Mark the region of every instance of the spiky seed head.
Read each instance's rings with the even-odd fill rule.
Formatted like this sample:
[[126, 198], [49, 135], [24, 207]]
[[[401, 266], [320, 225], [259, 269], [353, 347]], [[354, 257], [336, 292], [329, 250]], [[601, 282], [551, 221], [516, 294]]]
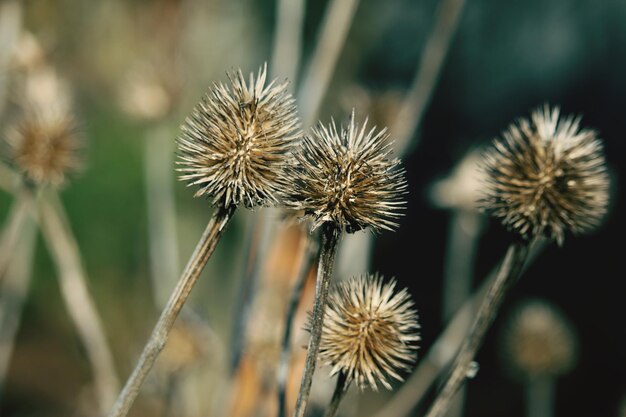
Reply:
[[310, 218], [313, 230], [325, 222], [332, 222], [340, 228], [350, 233], [370, 227], [375, 231], [385, 229], [390, 230], [397, 226], [396, 221], [405, 205], [403, 197], [407, 188], [404, 171], [399, 167], [400, 161], [390, 156], [391, 148], [386, 129], [367, 128], [367, 118], [361, 127], [355, 120], [354, 109], [347, 125], [338, 129], [334, 121], [327, 127], [320, 123], [305, 136], [301, 145], [295, 152], [291, 164], [284, 170], [285, 186], [282, 196], [285, 207], [303, 211], [305, 216]]
[[287, 83], [277, 84], [275, 80], [266, 85], [266, 65], [259, 70], [256, 77], [251, 73], [247, 83], [241, 71], [228, 74], [230, 85], [214, 84], [182, 126], [182, 132], [178, 139], [180, 179], [199, 187], [194, 196], [206, 195], [215, 206], [243, 205], [253, 207], [276, 202], [276, 193], [279, 187], [277, 178], [288, 155], [300, 133], [294, 98], [287, 92]]
[[577, 341], [571, 325], [561, 312], [547, 302], [540, 300], [534, 300], [525, 303], [514, 312], [507, 328], [504, 339], [506, 352], [513, 370], [516, 374], [529, 378], [544, 376], [556, 376], [567, 372], [574, 366], [577, 354]]
[[597, 226], [607, 211], [609, 181], [601, 142], [597, 139], [595, 131], [579, 127], [580, 118], [571, 116], [559, 119], [559, 107], [551, 108], [546, 105], [532, 113], [530, 120], [523, 119], [509, 127], [503, 134], [503, 138], [494, 140], [493, 145], [484, 155], [484, 168], [487, 174], [487, 193], [481, 205], [494, 216], [500, 218], [506, 226], [527, 238], [545, 234], [556, 240], [561, 245], [566, 230], [576, 233], [586, 232]]
[[406, 289], [395, 293], [396, 280], [384, 284], [381, 275], [363, 275], [340, 283], [334, 287], [329, 295], [320, 345], [319, 359], [331, 367], [331, 376], [341, 372], [346, 376], [347, 383], [354, 381], [361, 390], [369, 386], [376, 391], [379, 383], [390, 390], [389, 377], [399, 381], [403, 379], [399, 372], [403, 370], [409, 370], [416, 357], [417, 343], [420, 339], [417, 313]]
[[76, 125], [72, 116], [59, 114], [54, 117], [40, 112], [35, 106], [25, 111], [20, 120], [6, 132], [6, 140], [8, 151], [8, 157], [12, 165], [23, 174], [25, 178], [39, 185], [51, 184], [57, 186], [63, 183], [66, 179], [68, 174], [75, 172], [81, 168], [80, 147], [80, 141], [76, 132]]

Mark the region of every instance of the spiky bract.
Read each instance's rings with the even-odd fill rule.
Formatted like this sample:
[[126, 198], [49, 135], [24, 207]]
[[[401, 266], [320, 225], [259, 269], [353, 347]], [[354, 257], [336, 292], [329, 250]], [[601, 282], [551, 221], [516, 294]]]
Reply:
[[507, 227], [516, 231], [526, 238], [545, 234], [562, 243], [566, 229], [576, 233], [585, 232], [597, 226], [607, 210], [609, 181], [601, 144], [593, 130], [579, 128], [580, 119], [571, 116], [559, 120], [559, 109], [546, 106], [532, 113], [531, 120], [522, 119], [516, 124], [512, 124], [503, 134], [503, 138], [494, 140], [492, 148], [484, 154], [484, 168], [488, 176], [486, 196], [482, 202], [483, 207], [500, 219]]
[[28, 180], [36, 184], [42, 185], [46, 184], [59, 185], [64, 182], [68, 174], [77, 171], [81, 165], [81, 159], [79, 155], [80, 143], [76, 133], [76, 127], [74, 119], [66, 114], [58, 114], [53, 117], [46, 113], [41, 113], [34, 107], [25, 111], [19, 122], [8, 131], [6, 137], [8, 148], [8, 155], [11, 162], [24, 176]]
[[339, 283], [330, 293], [322, 335], [319, 354], [320, 360], [332, 367], [331, 374], [343, 373], [347, 379], [347, 383], [354, 381], [359, 388], [363, 389], [368, 386], [376, 391], [378, 383], [391, 390], [389, 377], [401, 381], [402, 377], [398, 371], [409, 369], [416, 357], [417, 343], [420, 338], [418, 332], [418, 317], [407, 289], [394, 293], [395, 281], [384, 284], [381, 275], [364, 275]]
[[275, 202], [275, 195], [278, 187], [277, 180], [285, 160], [300, 133], [294, 100], [287, 90], [287, 83], [277, 84], [275, 80], [266, 85], [266, 67], [262, 67], [255, 78], [251, 73], [247, 83], [241, 71], [229, 74], [230, 85], [214, 84], [183, 125], [178, 142], [181, 179], [200, 187], [195, 196], [207, 195], [215, 206], [242, 205], [253, 207]]
[[377, 131], [375, 126], [367, 131], [367, 119], [360, 128], [353, 111], [348, 124], [338, 129], [334, 121], [327, 127], [320, 123], [305, 136], [301, 146], [296, 150], [294, 159], [285, 171], [285, 189], [283, 193], [283, 202], [287, 207], [304, 212], [305, 216], [311, 218], [313, 230], [325, 222], [332, 222], [338, 227], [350, 233], [369, 227], [376, 231], [383, 229], [391, 230], [398, 225], [395, 221], [400, 215], [405, 203], [403, 199], [407, 187], [403, 169], [399, 168], [400, 160], [390, 157], [391, 148], [385, 128]]
[[577, 352], [576, 338], [573, 329], [562, 313], [546, 302], [539, 300], [532, 300], [517, 308], [512, 318], [505, 334], [505, 344], [512, 369], [526, 378], [561, 375], [571, 369], [575, 363]]

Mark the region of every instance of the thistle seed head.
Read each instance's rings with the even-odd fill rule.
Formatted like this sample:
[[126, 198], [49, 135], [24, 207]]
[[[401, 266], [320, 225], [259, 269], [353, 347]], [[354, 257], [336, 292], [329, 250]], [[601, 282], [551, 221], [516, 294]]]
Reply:
[[378, 382], [390, 390], [389, 377], [402, 382], [401, 370], [409, 370], [416, 357], [417, 343], [420, 339], [417, 313], [414, 308], [407, 289], [394, 293], [396, 283], [393, 279], [385, 285], [380, 275], [367, 275], [353, 278], [338, 284], [329, 295], [319, 353], [319, 359], [331, 367], [331, 376], [341, 372], [346, 376], [347, 383], [354, 381], [359, 388], [363, 389], [368, 386], [377, 391]]
[[276, 202], [275, 196], [279, 187], [277, 178], [288, 155], [300, 132], [294, 99], [287, 91], [287, 83], [279, 84], [273, 81], [266, 85], [266, 65], [259, 70], [256, 77], [251, 73], [247, 83], [241, 71], [229, 74], [230, 86], [215, 83], [182, 126], [182, 133], [178, 139], [180, 179], [200, 187], [194, 196], [206, 195], [215, 206], [243, 205], [253, 207]]
[[574, 366], [577, 354], [577, 346], [575, 334], [571, 326], [565, 317], [549, 303], [543, 301], [535, 300], [526, 303], [517, 309], [513, 315], [505, 334], [505, 347], [513, 369], [517, 373], [529, 378], [543, 376], [556, 376], [567, 372]]
[[69, 173], [78, 171], [81, 166], [81, 160], [79, 156], [80, 142], [76, 133], [76, 127], [74, 119], [70, 116], [60, 114], [55, 117], [41, 113], [34, 107], [25, 112], [17, 124], [7, 131], [6, 139], [9, 161], [30, 181], [39, 185], [49, 184], [57, 186], [63, 183]]
[[406, 192], [407, 186], [403, 169], [399, 168], [400, 160], [390, 157], [391, 149], [386, 129], [377, 131], [375, 126], [367, 131], [367, 119], [360, 128], [352, 111], [348, 125], [338, 130], [333, 120], [328, 127], [321, 124], [311, 130], [311, 134], [305, 136], [301, 145], [295, 152], [292, 162], [284, 171], [284, 181], [283, 202], [287, 208], [304, 211], [304, 216], [311, 218], [313, 230], [325, 222], [332, 222], [342, 229], [350, 233], [370, 227], [375, 231], [390, 230], [397, 226], [396, 221], [405, 205], [403, 196]]
[[485, 153], [483, 163], [487, 178], [487, 189], [485, 198], [481, 202], [482, 206], [493, 215], [501, 219], [504, 225], [527, 238], [546, 234], [561, 244], [566, 230], [576, 233], [586, 232], [597, 226], [607, 210], [609, 181], [601, 144], [593, 130], [579, 128], [580, 118], [571, 116], [560, 120], [558, 107], [550, 109], [547, 105], [532, 113], [531, 120], [522, 119], [516, 124], [512, 124], [503, 134], [503, 138], [494, 140], [492, 148]]

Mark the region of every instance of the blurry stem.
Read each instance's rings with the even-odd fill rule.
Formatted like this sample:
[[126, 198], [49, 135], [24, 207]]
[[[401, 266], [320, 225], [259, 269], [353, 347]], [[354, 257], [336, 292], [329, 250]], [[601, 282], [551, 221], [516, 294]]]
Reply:
[[4, 280], [5, 276], [19, 240], [28, 221], [32, 214], [30, 210], [32, 206], [32, 196], [27, 190], [21, 190], [17, 194], [12, 208], [9, 213], [0, 238], [0, 283]]
[[181, 276], [158, 320], [151, 334], [133, 371], [108, 415], [110, 417], [121, 417], [126, 416], [138, 394], [144, 381], [165, 344], [176, 319], [206, 264], [211, 256], [227, 225], [235, 211], [236, 206], [231, 206], [217, 208], [198, 243]]
[[278, 416], [282, 417], [286, 416], [286, 389], [289, 366], [291, 359], [290, 345], [293, 323], [306, 281], [319, 256], [319, 252], [320, 246], [317, 240], [317, 235], [311, 236], [307, 234], [303, 234], [305, 242], [303, 250], [303, 254], [298, 273], [293, 286], [285, 320], [283, 337], [281, 344], [281, 353], [278, 368], [277, 388], [278, 394]]
[[515, 242], [509, 247], [496, 277], [487, 290], [487, 294], [483, 298], [470, 330], [454, 360], [449, 374], [443, 386], [426, 415], [426, 417], [443, 417], [460, 386], [465, 381], [472, 362], [491, 324], [495, 318], [506, 293], [519, 276], [528, 255], [528, 244], [524, 242]]
[[246, 332], [246, 328], [251, 310], [251, 307], [258, 283], [261, 258], [259, 252], [265, 243], [264, 237], [269, 237], [270, 233], [268, 223], [270, 222], [257, 212], [252, 212], [248, 217], [248, 223], [244, 236], [243, 262], [244, 268], [237, 300], [239, 308], [236, 309], [231, 338], [231, 357], [230, 370], [233, 375], [239, 364], [243, 350]]
[[147, 198], [148, 229], [151, 273], [155, 302], [160, 311], [166, 304], [170, 289], [175, 285], [175, 277], [180, 274], [178, 262], [178, 248], [174, 191], [171, 169], [173, 162], [170, 136], [165, 128], [161, 126], [150, 131], [144, 141], [145, 175]]
[[119, 382], [115, 370], [112, 354], [99, 316], [93, 300], [89, 292], [77, 243], [72, 233], [62, 205], [56, 193], [51, 192], [40, 200], [39, 213], [43, 235], [57, 269], [61, 292], [68, 312], [77, 328], [80, 337], [85, 347], [92, 369], [101, 412], [104, 413], [111, 405], [119, 388]]
[[396, 139], [395, 145], [397, 155], [402, 155], [407, 152], [408, 148], [417, 146], [418, 138], [414, 138], [415, 133], [418, 129], [437, 83], [454, 34], [457, 28], [464, 6], [465, 0], [441, 0], [438, 8], [436, 21], [423, 49], [414, 79], [393, 124], [391, 130]]
[[[477, 290], [467, 299], [450, 320], [435, 342], [420, 362], [418, 366], [405, 383], [385, 405], [376, 413], [373, 417], [384, 417], [388, 416], [401, 417], [407, 417], [424, 397], [428, 390], [439, 376], [443, 370], [447, 368], [457, 350], [463, 342], [472, 319], [475, 315], [479, 304], [496, 278], [497, 271], [492, 271]], [[543, 241], [533, 245], [526, 267], [531, 263], [542, 250], [544, 246]]]
[[[36, 234], [35, 222], [31, 211], [22, 228], [20, 238], [9, 262], [0, 290], [0, 393], [4, 392], [4, 383], [14, 345], [16, 333], [20, 323], [23, 306], [29, 290], [31, 277]], [[33, 209], [32, 204], [28, 209]]]
[[13, 193], [16, 187], [15, 184], [17, 184], [19, 178], [11, 169], [4, 164], [5, 163], [0, 162], [0, 186], [5, 192], [9, 193]]
[[295, 87], [301, 53], [302, 39], [303, 21], [305, 13], [305, 0], [277, 0], [277, 18], [276, 29], [274, 36], [273, 52], [270, 69], [274, 77], [287, 77]]
[[303, 125], [306, 129], [311, 126], [317, 117], [319, 109], [327, 91], [341, 51], [345, 43], [359, 0], [331, 0], [327, 7], [318, 37], [317, 43], [309, 64], [305, 71], [298, 96], [303, 120]]
[[14, 46], [17, 42], [21, 32], [22, 20], [22, 2], [18, 0], [9, 0], [0, 2], [0, 115], [4, 110], [8, 93], [7, 82], [7, 77], [6, 73], [14, 51]]
[[339, 405], [350, 385], [346, 383], [346, 375], [341, 371], [338, 376], [336, 386], [330, 403], [324, 414], [324, 417], [334, 417], [336, 414]]
[[548, 376], [544, 376], [542, 377], [536, 377], [529, 380], [526, 386], [527, 416], [532, 417], [553, 417], [554, 413], [554, 404], [555, 378]]
[[[472, 278], [478, 238], [480, 234], [481, 224], [480, 214], [473, 210], [453, 209], [451, 212], [450, 229], [445, 261], [443, 287], [442, 316], [445, 323], [449, 320], [471, 294]], [[463, 386], [456, 395], [447, 417], [462, 417], [465, 394], [465, 390]]]
[[338, 243], [342, 232], [337, 226], [328, 222], [322, 225], [320, 254], [317, 273], [315, 298], [311, 320], [310, 338], [307, 351], [304, 371], [293, 417], [303, 417], [307, 406], [319, 349], [330, 281], [332, 277], [334, 261]]

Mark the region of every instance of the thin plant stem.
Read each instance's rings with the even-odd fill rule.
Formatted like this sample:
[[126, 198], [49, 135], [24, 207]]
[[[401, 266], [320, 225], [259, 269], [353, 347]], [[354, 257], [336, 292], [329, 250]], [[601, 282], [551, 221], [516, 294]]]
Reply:
[[119, 381], [116, 373], [112, 354], [99, 316], [94, 302], [89, 292], [77, 242], [71, 231], [64, 209], [56, 193], [51, 192], [39, 201], [39, 214], [42, 232], [48, 249], [58, 270], [58, 275], [62, 296], [69, 314], [77, 329], [80, 338], [85, 347], [92, 368], [99, 404], [100, 411], [104, 413], [112, 404], [119, 386]]
[[[420, 360], [420, 364], [403, 385], [385, 405], [372, 416], [375, 417], [405, 417], [410, 415], [412, 411], [420, 402], [444, 369], [447, 369], [455, 354], [465, 339], [468, 329], [471, 324], [471, 318], [475, 316], [480, 302], [487, 295], [487, 290], [493, 283], [497, 274], [497, 270], [491, 272], [481, 285], [463, 304], [449, 321], [444, 330], [440, 334], [425, 356]], [[544, 241], [540, 241], [533, 246], [525, 267], [529, 265], [543, 249]]]
[[33, 258], [36, 240], [36, 229], [35, 220], [32, 212], [22, 229], [21, 236], [11, 260], [0, 288], [0, 395], [4, 390], [4, 384], [15, 341], [15, 336], [20, 324], [23, 307], [29, 291], [32, 273]]
[[32, 215], [30, 208], [32, 204], [30, 193], [25, 190], [21, 190], [16, 197], [13, 206], [10, 211], [0, 238], [0, 282], [2, 282], [6, 273], [23, 230], [29, 219]]
[[22, 2], [18, 0], [10, 0], [0, 2], [0, 115], [4, 110], [8, 94], [7, 81], [8, 77], [6, 75], [14, 50], [14, 46], [17, 42], [21, 32], [22, 24]]
[[305, 13], [305, 0], [277, 0], [277, 19], [276, 30], [274, 34], [273, 52], [270, 69], [273, 77], [285, 77], [290, 80], [295, 86], [300, 61], [302, 45], [302, 35], [303, 21]]
[[178, 245], [174, 191], [174, 185], [171, 172], [171, 168], [173, 164], [172, 157], [171, 140], [170, 136], [164, 127], [160, 126], [150, 131], [144, 141], [145, 184], [146, 188], [148, 222], [149, 226], [148, 231], [151, 273], [155, 302], [160, 312], [165, 305], [169, 295], [169, 289], [175, 285], [175, 277], [180, 274], [178, 252]]
[[307, 406], [311, 388], [314, 371], [315, 371], [320, 343], [329, 287], [333, 271], [333, 267], [337, 248], [342, 231], [333, 224], [327, 223], [322, 226], [321, 237], [321, 244], [316, 283], [315, 299], [311, 319], [310, 337], [307, 352], [304, 371], [293, 416], [296, 417], [303, 417]]
[[495, 279], [487, 290], [487, 294], [482, 301], [469, 333], [456, 356], [451, 368], [451, 371], [429, 410], [425, 417], [443, 417], [456, 393], [467, 377], [472, 362], [491, 324], [495, 318], [506, 293], [519, 276], [528, 255], [528, 243], [516, 242], [509, 247]]
[[531, 378], [526, 385], [526, 400], [527, 406], [526, 415], [529, 417], [554, 417], [555, 378], [550, 376], [549, 376]]
[[126, 416], [138, 394], [144, 381], [166, 343], [167, 339], [176, 319], [205, 266], [212, 254], [227, 225], [235, 211], [236, 206], [230, 206], [217, 208], [198, 243], [181, 276], [157, 322], [134, 369], [108, 415], [110, 417], [122, 417]]
[[308, 127], [315, 121], [321, 105], [329, 86], [341, 51], [345, 43], [359, 0], [331, 0], [326, 10], [318, 37], [317, 43], [310, 62], [305, 71], [298, 95], [304, 128]]
[[466, 0], [441, 0], [438, 8], [436, 20], [422, 52], [419, 65], [412, 83], [394, 122], [391, 130], [396, 138], [395, 147], [398, 155], [404, 154], [410, 146], [414, 148], [418, 143], [418, 138], [414, 137], [420, 125], [437, 83], [439, 77], [453, 37], [456, 31]]
[[281, 353], [278, 368], [277, 386], [278, 396], [278, 417], [285, 417], [287, 413], [286, 406], [286, 389], [288, 374], [289, 364], [291, 360], [291, 339], [293, 324], [296, 314], [297, 308], [300, 303], [304, 287], [308, 277], [314, 267], [316, 261], [319, 257], [320, 246], [317, 237], [309, 236], [305, 236], [305, 241], [303, 255], [298, 273], [292, 288], [290, 299], [287, 308], [284, 331], [281, 343]]
[[[480, 214], [472, 210], [458, 209], [453, 209], [451, 213], [450, 227], [448, 243], [445, 259], [445, 263], [443, 284], [442, 317], [445, 322], [449, 320], [471, 294], [473, 271], [478, 239], [480, 235], [481, 225]], [[462, 417], [465, 398], [465, 388], [461, 386], [446, 416], [451, 417]]]
[[347, 379], [345, 374], [341, 371], [338, 376], [336, 386], [330, 403], [324, 414], [324, 417], [334, 417], [338, 409], [339, 405], [344, 397], [349, 387], [349, 383], [346, 383]]

